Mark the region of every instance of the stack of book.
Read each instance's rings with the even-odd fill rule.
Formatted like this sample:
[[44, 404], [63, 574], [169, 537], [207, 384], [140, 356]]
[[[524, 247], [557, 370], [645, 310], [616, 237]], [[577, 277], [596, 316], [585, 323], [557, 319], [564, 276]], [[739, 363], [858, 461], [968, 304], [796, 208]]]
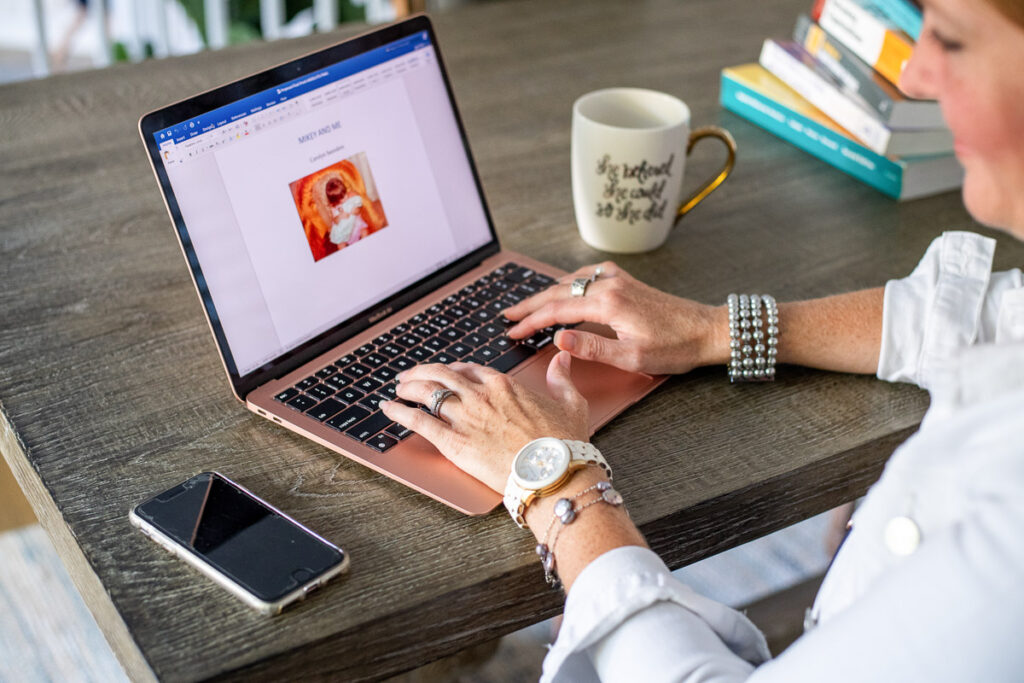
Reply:
[[898, 89], [900, 76], [921, 31], [921, 9], [913, 0], [815, 0], [810, 15], [799, 15], [791, 41], [765, 40], [759, 62], [726, 68], [721, 73], [721, 105], [896, 199], [911, 199], [954, 189], [962, 185], [963, 171], [953, 155], [953, 140], [936, 101], [913, 99]]

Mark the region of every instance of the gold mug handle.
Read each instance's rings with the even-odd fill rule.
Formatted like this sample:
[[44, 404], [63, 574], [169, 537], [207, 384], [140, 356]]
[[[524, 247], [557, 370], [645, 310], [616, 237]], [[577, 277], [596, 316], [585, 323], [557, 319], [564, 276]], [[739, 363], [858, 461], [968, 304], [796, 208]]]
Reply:
[[698, 140], [709, 137], [719, 138], [726, 146], [728, 151], [728, 157], [724, 165], [716, 176], [701, 187], [682, 203], [677, 213], [677, 220], [691, 210], [702, 201], [725, 180], [732, 170], [735, 164], [737, 145], [731, 134], [726, 130], [717, 126], [705, 126], [691, 132], [686, 152], [688, 157]]

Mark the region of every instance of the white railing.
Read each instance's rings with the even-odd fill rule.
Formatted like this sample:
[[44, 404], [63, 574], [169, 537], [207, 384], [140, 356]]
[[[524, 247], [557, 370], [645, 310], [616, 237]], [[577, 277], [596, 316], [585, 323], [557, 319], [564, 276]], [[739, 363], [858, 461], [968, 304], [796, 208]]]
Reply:
[[[219, 49], [228, 45], [230, 24], [229, 0], [204, 0], [203, 5], [206, 35], [204, 44], [194, 23], [186, 17], [183, 7], [175, 0], [89, 0], [85, 16], [76, 16], [74, 28], [68, 30], [68, 36], [80, 31], [95, 47], [92, 63], [98, 67], [109, 65], [113, 60], [112, 19], [116, 18], [118, 42], [123, 44], [129, 58], [135, 62], [144, 58], [147, 44], [151, 47], [153, 56], [158, 58], [204, 48]], [[338, 0], [311, 0], [310, 14], [305, 20], [286, 25], [284, 0], [260, 0], [260, 29], [264, 39], [272, 40], [313, 30], [330, 31], [338, 25]], [[71, 0], [62, 0], [68, 6], [62, 6], [54, 0], [18, 0], [31, 4], [31, 30], [34, 34], [32, 45], [32, 70], [35, 76], [49, 75], [55, 67], [50, 50], [56, 34], [48, 21], [48, 13], [68, 13]], [[359, 4], [365, 5], [369, 22], [386, 21], [395, 17], [399, 7], [426, 3], [390, 0], [354, 0]], [[451, 0], [428, 0], [433, 5], [450, 4]], [[70, 43], [65, 35], [63, 42]]]

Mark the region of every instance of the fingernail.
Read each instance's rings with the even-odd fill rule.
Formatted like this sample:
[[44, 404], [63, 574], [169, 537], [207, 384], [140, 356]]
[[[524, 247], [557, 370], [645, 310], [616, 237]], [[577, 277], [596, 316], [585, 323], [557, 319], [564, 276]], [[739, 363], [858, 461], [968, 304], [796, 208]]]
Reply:
[[396, 383], [401, 382], [405, 374], [405, 371], [398, 373], [395, 378], [396, 382]]
[[572, 351], [576, 346], [576, 339], [574, 333], [562, 330], [559, 334], [556, 340], [556, 346], [561, 349], [567, 351]]
[[571, 354], [566, 351], [562, 351], [560, 354], [559, 361], [563, 368], [568, 369], [570, 368], [571, 360]]

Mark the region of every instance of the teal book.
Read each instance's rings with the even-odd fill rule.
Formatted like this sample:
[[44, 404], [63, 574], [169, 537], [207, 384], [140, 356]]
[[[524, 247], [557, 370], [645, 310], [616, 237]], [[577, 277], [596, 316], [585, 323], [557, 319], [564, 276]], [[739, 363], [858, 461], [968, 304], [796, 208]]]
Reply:
[[916, 157], [885, 157], [872, 151], [793, 90], [758, 64], [747, 64], [722, 70], [720, 101], [724, 107], [889, 196], [901, 200], [931, 195], [961, 187], [963, 178], [962, 168], [952, 154]]
[[876, 8], [881, 12], [896, 26], [916, 41], [919, 40], [922, 27], [922, 11], [919, 6], [910, 0], [873, 0]]

